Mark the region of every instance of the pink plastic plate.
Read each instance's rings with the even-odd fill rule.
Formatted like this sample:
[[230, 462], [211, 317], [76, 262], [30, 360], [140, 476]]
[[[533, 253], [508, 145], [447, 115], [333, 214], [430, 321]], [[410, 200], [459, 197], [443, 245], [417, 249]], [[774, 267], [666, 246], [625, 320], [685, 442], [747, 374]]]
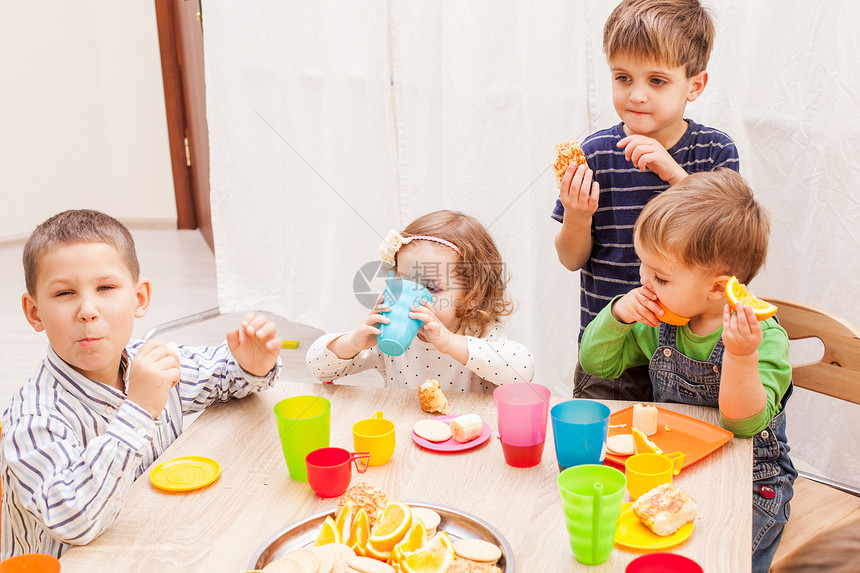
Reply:
[[[474, 448], [482, 444], [488, 440], [491, 434], [490, 426], [487, 422], [483, 421], [483, 428], [481, 434], [473, 440], [463, 443], [457, 442], [453, 437], [443, 442], [432, 442], [420, 437], [412, 431], [412, 438], [415, 443], [424, 448], [431, 450], [443, 452], [455, 452], [467, 450]], [[447, 415], [431, 418], [443, 422], [449, 422], [459, 415]]]

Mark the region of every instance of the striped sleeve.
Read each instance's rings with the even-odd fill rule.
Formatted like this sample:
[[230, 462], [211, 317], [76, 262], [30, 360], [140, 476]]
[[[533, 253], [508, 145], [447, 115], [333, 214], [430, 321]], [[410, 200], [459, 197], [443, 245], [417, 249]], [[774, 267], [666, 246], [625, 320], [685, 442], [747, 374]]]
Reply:
[[184, 414], [201, 411], [214, 402], [244, 397], [252, 393], [270, 388], [279, 374], [282, 362], [279, 358], [276, 364], [266, 376], [256, 376], [244, 370], [236, 361], [225, 342], [219, 346], [209, 347], [201, 347], [179, 346], [178, 352], [181, 364], [181, 379], [177, 386]]
[[115, 519], [121, 508], [124, 494], [135, 478], [135, 469], [155, 430], [155, 421], [136, 405], [128, 401], [117, 412], [106, 433], [82, 443], [66, 420], [54, 414], [28, 416], [12, 427], [12, 435], [4, 437], [9, 441], [4, 450], [8, 483], [19, 492], [21, 504], [14, 510], [27, 512], [59, 541], [74, 545], [87, 544], [106, 529]]

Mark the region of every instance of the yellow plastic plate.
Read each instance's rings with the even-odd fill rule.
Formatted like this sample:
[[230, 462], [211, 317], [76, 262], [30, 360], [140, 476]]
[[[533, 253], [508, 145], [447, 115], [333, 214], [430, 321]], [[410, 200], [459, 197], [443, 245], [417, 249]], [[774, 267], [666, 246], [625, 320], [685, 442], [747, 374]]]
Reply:
[[186, 491], [201, 488], [211, 484], [219, 478], [221, 471], [220, 465], [214, 459], [198, 456], [188, 456], [166, 461], [155, 466], [150, 473], [150, 481], [157, 488], [168, 491]]
[[665, 536], [659, 536], [653, 532], [636, 517], [631, 508], [632, 502], [623, 504], [616, 531], [615, 544], [626, 547], [643, 550], [653, 550], [669, 548], [679, 544], [688, 539], [693, 530], [693, 522], [687, 523], [671, 535]]

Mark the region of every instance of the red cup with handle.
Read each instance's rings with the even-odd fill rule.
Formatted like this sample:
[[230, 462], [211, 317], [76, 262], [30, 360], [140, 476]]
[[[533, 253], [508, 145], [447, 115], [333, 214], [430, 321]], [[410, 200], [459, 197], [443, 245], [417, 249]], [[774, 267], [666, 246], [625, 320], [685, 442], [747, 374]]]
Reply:
[[370, 459], [370, 452], [350, 452], [346, 449], [334, 447], [325, 447], [310, 452], [306, 457], [306, 464], [308, 481], [312, 489], [321, 497], [327, 498], [340, 496], [345, 492], [351, 481], [353, 464], [359, 473], [365, 473]]

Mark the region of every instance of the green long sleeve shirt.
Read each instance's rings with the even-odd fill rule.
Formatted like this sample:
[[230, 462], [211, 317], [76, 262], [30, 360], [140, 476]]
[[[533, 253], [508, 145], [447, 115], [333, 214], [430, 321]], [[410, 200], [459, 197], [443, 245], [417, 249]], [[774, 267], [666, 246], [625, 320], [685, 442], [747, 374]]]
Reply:
[[[626, 324], [617, 321], [610, 312], [611, 302], [595, 318], [586, 328], [580, 347], [580, 362], [585, 371], [603, 378], [615, 378], [628, 368], [648, 364], [659, 345], [659, 328], [640, 323]], [[760, 378], [767, 394], [767, 404], [761, 412], [749, 418], [738, 420], [729, 419], [720, 413], [720, 424], [738, 437], [749, 437], [765, 428], [773, 417], [781, 411], [781, 401], [791, 382], [791, 372], [788, 337], [784, 329], [772, 318], [762, 322], [762, 339], [758, 352]], [[703, 336], [696, 335], [686, 326], [679, 326], [677, 332], [677, 347], [680, 352], [694, 360], [707, 361], [722, 333], [722, 327]]]

